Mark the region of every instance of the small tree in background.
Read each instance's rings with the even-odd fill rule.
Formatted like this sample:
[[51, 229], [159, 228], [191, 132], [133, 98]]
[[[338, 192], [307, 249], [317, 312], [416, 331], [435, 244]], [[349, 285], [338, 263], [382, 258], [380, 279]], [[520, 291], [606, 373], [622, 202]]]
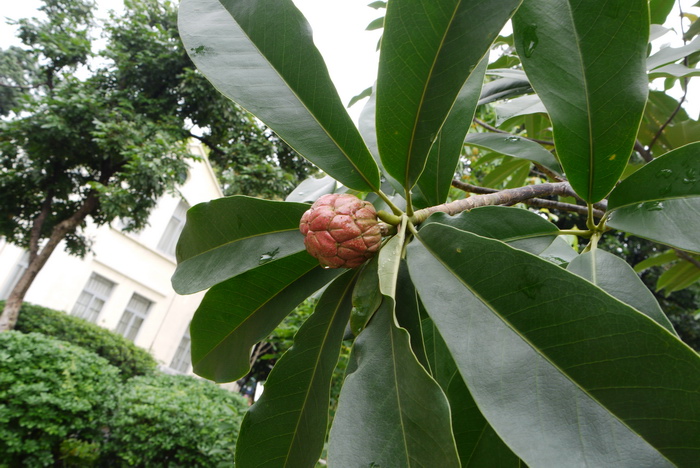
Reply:
[[[244, 417], [235, 458], [239, 466], [315, 466], [326, 441], [331, 379], [344, 338], [352, 333], [354, 342], [328, 441], [328, 463], [332, 466], [694, 466], [700, 452], [700, 357], [679, 339], [654, 297], [627, 263], [600, 247], [608, 230], [625, 232], [670, 246], [676, 259], [695, 267], [700, 249], [700, 143], [691, 136], [699, 127], [664, 96], [649, 92], [649, 75], [686, 80], [700, 43], [648, 55], [650, 23], [664, 23], [673, 1], [473, 0], [372, 2], [386, 9], [377, 83], [356, 128], [343, 108], [305, 20], [291, 1], [184, 0], [180, 7], [180, 35], [195, 64], [222, 92], [260, 118], [295, 150], [327, 173], [329, 178], [306, 181], [283, 202], [235, 196], [192, 207], [178, 245], [178, 266], [172, 284], [182, 295], [209, 288], [191, 324], [193, 362], [196, 373], [216, 381], [232, 381], [248, 373], [250, 349], [304, 299], [324, 287], [318, 303], [268, 377], [262, 397]], [[532, 211], [508, 205], [520, 204], [583, 213], [584, 224], [563, 230]], [[469, 165], [464, 145], [490, 152], [475, 170], [484, 176], [473, 181], [453, 180], [457, 167]], [[367, 252], [366, 234], [376, 241], [376, 226], [384, 236], [379, 254], [353, 270], [323, 268], [311, 252], [326, 266], [349, 265]], [[473, 119], [477, 106], [498, 102], [506, 107], [494, 126]], [[376, 205], [379, 221], [370, 219], [364, 203], [326, 194], [335, 191], [355, 194]], [[487, 54], [497, 39], [508, 50], [501, 60], [489, 65]], [[499, 39], [500, 30], [512, 18], [513, 37]], [[588, 241], [582, 251], [572, 248], [571, 236]], [[450, 190], [451, 185], [480, 194], [466, 197]]]
[[0, 320], [0, 331], [13, 328], [21, 303], [33, 280], [62, 240], [70, 254], [82, 256], [90, 249], [90, 242], [82, 232], [88, 221], [101, 226], [119, 217], [128, 221], [126, 230], [143, 229], [160, 195], [184, 181], [188, 170], [186, 140], [196, 137], [210, 148], [212, 161], [223, 177], [226, 192], [277, 197], [291, 190], [300, 177], [305, 177], [311, 168], [243, 110], [231, 105], [196, 71], [177, 37], [175, 7], [157, 0], [127, 0], [123, 16], [114, 16], [104, 30], [108, 42], [104, 50], [95, 51], [94, 4], [87, 0], [46, 0], [41, 8], [47, 19], [23, 19], [18, 22], [23, 47], [14, 47], [0, 53], [0, 113], [11, 118], [0, 123], [0, 236], [29, 251], [28, 267], [9, 295]]

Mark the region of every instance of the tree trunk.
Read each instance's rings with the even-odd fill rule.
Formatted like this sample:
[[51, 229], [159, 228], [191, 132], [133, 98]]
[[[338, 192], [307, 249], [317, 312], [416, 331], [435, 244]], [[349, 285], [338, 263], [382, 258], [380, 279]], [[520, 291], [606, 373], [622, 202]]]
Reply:
[[66, 235], [74, 231], [98, 205], [98, 201], [94, 195], [89, 195], [79, 209], [70, 217], [55, 225], [47, 242], [38, 252], [30, 252], [30, 259], [28, 267], [10, 293], [0, 318], [0, 332], [14, 329], [19, 317], [19, 312], [25, 296], [39, 272], [44, 266], [56, 248]]

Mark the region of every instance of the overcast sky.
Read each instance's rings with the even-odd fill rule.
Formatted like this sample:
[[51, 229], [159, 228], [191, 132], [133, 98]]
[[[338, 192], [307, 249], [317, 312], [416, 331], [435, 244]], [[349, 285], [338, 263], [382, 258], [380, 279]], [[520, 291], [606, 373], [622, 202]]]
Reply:
[[[380, 33], [376, 31], [364, 31], [367, 25], [383, 13], [366, 6], [371, 0], [293, 0], [309, 21], [314, 32], [314, 41], [325, 59], [330, 73], [345, 105], [354, 96], [373, 84], [376, 77], [378, 54], [375, 50]], [[2, 17], [13, 19], [36, 16], [38, 7], [42, 4], [41, 0], [2, 0]], [[700, 112], [700, 78], [695, 78], [690, 81], [689, 102], [685, 107], [695, 119]], [[98, 7], [98, 18], [107, 18], [107, 12], [112, 9], [119, 10], [123, 8], [123, 0], [96, 0]], [[0, 21], [0, 49], [17, 42], [14, 37], [15, 28]], [[680, 0], [685, 12], [691, 11], [696, 14], [700, 13], [700, 9], [691, 7], [697, 0]], [[363, 104], [362, 102], [348, 110], [356, 121]], [[669, 34], [657, 42], [662, 44], [670, 41], [676, 36]], [[682, 93], [679, 86], [672, 94], [678, 99]], [[678, 16], [676, 8], [668, 17], [675, 20]], [[683, 45], [676, 37], [675, 42], [671, 42], [673, 46]], [[678, 28], [677, 22], [666, 26]]]
[[[373, 20], [383, 14], [383, 10], [375, 10], [367, 6], [370, 0], [293, 0], [311, 24], [314, 34], [314, 40], [324, 58], [344, 104], [348, 103], [351, 98], [373, 84], [376, 78], [378, 55], [375, 48], [380, 35], [380, 31], [365, 31], [366, 26]], [[4, 18], [16, 19], [37, 16], [37, 10], [42, 4], [41, 0], [0, 0], [2, 4], [0, 21], [0, 49], [18, 43], [15, 37], [16, 28], [5, 23]], [[97, 18], [107, 18], [109, 10], [123, 10], [123, 0], [96, 0], [98, 7]], [[363, 103], [358, 103], [348, 110], [355, 120], [358, 116]]]

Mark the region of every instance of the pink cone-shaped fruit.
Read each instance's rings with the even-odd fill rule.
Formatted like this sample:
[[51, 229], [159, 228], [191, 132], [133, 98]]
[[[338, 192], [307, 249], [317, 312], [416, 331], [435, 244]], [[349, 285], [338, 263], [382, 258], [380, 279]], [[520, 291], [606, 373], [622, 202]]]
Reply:
[[323, 266], [331, 268], [356, 268], [374, 255], [380, 247], [381, 233], [375, 209], [371, 203], [348, 194], [328, 194], [319, 198], [303, 215], [300, 222], [300, 230], [305, 237], [305, 245], [308, 252], [317, 259]]

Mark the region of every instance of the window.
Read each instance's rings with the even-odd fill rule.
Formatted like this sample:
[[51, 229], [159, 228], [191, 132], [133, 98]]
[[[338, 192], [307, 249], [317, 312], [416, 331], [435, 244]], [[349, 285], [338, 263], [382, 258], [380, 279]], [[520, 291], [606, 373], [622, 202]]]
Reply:
[[8, 296], [28, 267], [29, 253], [25, 252], [16, 265], [6, 281], [2, 290], [0, 293], [0, 300], [7, 299]]
[[71, 314], [94, 323], [97, 319], [100, 312], [110, 296], [115, 285], [116, 284], [97, 274], [93, 273], [84, 289], [81, 293], [72, 310]]
[[157, 246], [158, 250], [170, 256], [175, 256], [175, 251], [177, 242], [185, 223], [186, 213], [190, 206], [185, 201], [180, 201], [167, 226]]
[[190, 370], [191, 362], [191, 342], [189, 330], [189, 325], [186, 331], [182, 338], [169, 367], [182, 373], [186, 373]]
[[134, 293], [125, 310], [115, 330], [115, 332], [120, 334], [130, 340], [134, 341], [143, 322], [146, 318], [150, 309], [152, 302], [139, 295]]

